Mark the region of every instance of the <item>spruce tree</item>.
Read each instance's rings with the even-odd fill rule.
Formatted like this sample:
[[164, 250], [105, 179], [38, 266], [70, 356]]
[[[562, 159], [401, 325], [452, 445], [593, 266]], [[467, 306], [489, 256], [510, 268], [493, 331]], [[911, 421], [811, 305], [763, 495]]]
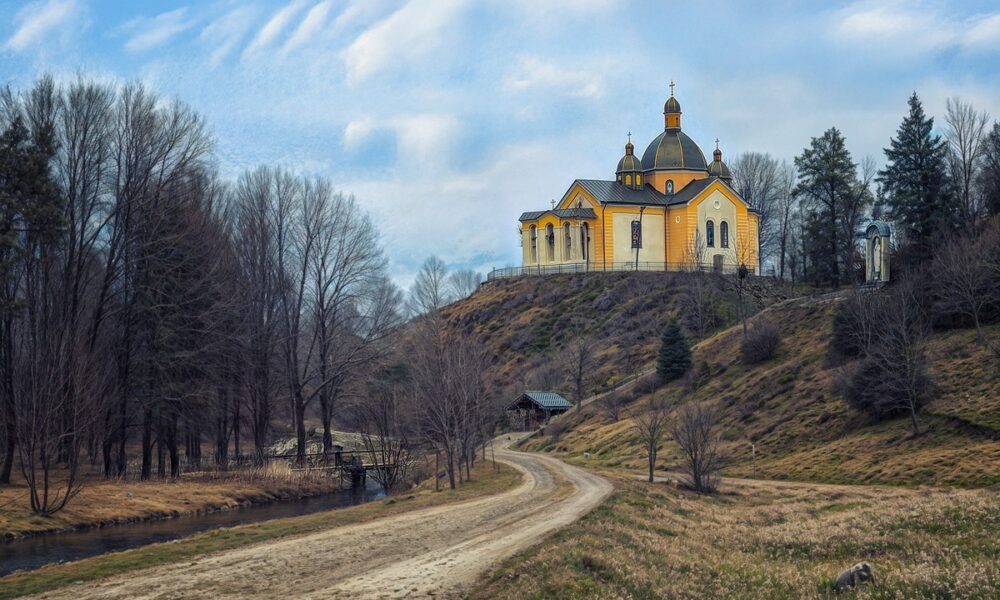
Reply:
[[793, 194], [804, 200], [803, 204], [807, 226], [807, 245], [809, 254], [815, 258], [811, 271], [814, 283], [828, 282], [837, 287], [848, 273], [850, 265], [840, 265], [854, 243], [853, 236], [844, 232], [845, 213], [853, 204], [852, 200], [858, 189], [856, 166], [846, 146], [844, 137], [837, 128], [830, 128], [820, 137], [811, 139], [811, 143], [795, 161], [799, 179]]
[[990, 215], [1000, 215], [1000, 122], [996, 122], [983, 142], [981, 169], [978, 180], [983, 196], [986, 212]]
[[661, 345], [657, 361], [657, 374], [663, 382], [668, 382], [678, 379], [688, 371], [691, 365], [691, 352], [687, 340], [683, 334], [676, 320], [671, 319], [664, 330], [661, 339]]
[[892, 217], [900, 226], [906, 243], [911, 245], [916, 260], [925, 260], [930, 257], [937, 240], [942, 236], [954, 230], [957, 222], [955, 199], [951, 192], [948, 175], [947, 142], [942, 137], [933, 134], [933, 118], [925, 115], [920, 99], [914, 92], [909, 99], [909, 113], [903, 120], [888, 148], [884, 149], [888, 164], [879, 173], [878, 180], [882, 185]]

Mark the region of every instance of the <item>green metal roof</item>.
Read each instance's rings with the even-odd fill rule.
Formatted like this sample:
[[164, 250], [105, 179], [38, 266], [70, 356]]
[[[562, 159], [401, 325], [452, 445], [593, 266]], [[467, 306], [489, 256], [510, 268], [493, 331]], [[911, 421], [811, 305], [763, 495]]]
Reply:
[[526, 397], [539, 406], [546, 409], [571, 408], [572, 404], [560, 395], [553, 392], [539, 391], [525, 391], [522, 397]]

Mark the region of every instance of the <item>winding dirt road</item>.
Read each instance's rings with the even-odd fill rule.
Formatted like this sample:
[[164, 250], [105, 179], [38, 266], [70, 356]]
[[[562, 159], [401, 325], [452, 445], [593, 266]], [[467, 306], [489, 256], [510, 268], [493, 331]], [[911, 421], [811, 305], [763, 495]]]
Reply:
[[191, 563], [182, 563], [141, 571], [99, 582], [65, 588], [42, 597], [75, 599], [258, 598], [388, 598], [459, 595], [463, 588], [492, 566], [584, 515], [599, 504], [613, 490], [610, 483], [599, 476], [550, 457], [497, 448], [497, 458], [526, 474], [519, 487], [497, 495], [459, 504], [424, 509], [368, 523], [341, 527], [292, 539], [277, 541], [215, 554]]

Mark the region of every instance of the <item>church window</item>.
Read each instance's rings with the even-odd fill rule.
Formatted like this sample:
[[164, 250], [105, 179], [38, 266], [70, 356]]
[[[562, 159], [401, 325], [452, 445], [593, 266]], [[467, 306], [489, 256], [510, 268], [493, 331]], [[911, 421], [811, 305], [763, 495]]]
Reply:
[[534, 224], [530, 228], [530, 262], [537, 262], [537, 228]]
[[637, 186], [641, 186], [642, 184], [642, 176], [640, 175], [636, 175], [636, 184]]
[[618, 183], [622, 183], [622, 176], [620, 175], [617, 176], [617, 181]]
[[719, 227], [720, 233], [720, 246], [723, 248], [729, 248], [729, 230], [727, 221], [721, 222]]
[[563, 260], [570, 260], [572, 257], [572, 240], [571, 227], [569, 223], [564, 223], [563, 227], [564, 233], [564, 251]]
[[674, 184], [672, 180], [668, 180], [666, 183], [666, 194], [671, 196], [674, 192]]
[[632, 176], [630, 175], [626, 175], [626, 185], [632, 186]]
[[546, 244], [547, 248], [546, 257], [547, 261], [550, 262], [554, 261], [554, 256], [555, 238], [553, 224], [546, 225]]
[[708, 247], [714, 247], [715, 235], [714, 224], [712, 220], [708, 220], [706, 224], [706, 243]]

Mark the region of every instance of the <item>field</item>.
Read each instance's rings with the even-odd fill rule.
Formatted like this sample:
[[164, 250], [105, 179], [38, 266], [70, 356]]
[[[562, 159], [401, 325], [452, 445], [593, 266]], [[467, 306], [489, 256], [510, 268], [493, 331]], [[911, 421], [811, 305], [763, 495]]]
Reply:
[[[740, 361], [741, 327], [731, 327], [693, 346], [694, 373], [701, 379], [695, 389], [687, 382], [672, 383], [658, 390], [673, 408], [687, 401], [703, 402], [718, 408], [724, 449], [730, 460], [728, 474], [745, 478], [752, 473], [751, 444], [756, 444], [757, 472], [760, 477], [830, 483], [879, 483], [917, 485], [997, 486], [1000, 476], [1000, 366], [987, 349], [974, 343], [972, 330], [956, 330], [933, 334], [927, 349], [937, 390], [934, 400], [924, 408], [919, 418], [924, 434], [912, 439], [906, 418], [877, 423], [849, 409], [834, 388], [841, 367], [828, 357], [827, 348], [835, 300], [793, 300], [774, 307], [763, 313], [781, 328], [782, 342], [777, 355], [761, 365], [747, 366]], [[563, 416], [544, 434], [525, 442], [525, 449], [552, 452], [574, 463], [587, 451], [592, 461], [606, 467], [644, 468], [644, 458], [631, 419], [645, 404], [643, 393], [627, 392], [628, 405], [617, 423], [602, 413], [596, 404]], [[661, 464], [668, 469], [679, 464], [676, 446], [667, 441], [661, 452]], [[987, 335], [1000, 340], [1000, 325], [986, 327]]]
[[80, 493], [71, 500], [65, 509], [48, 518], [31, 514], [25, 484], [15, 482], [8, 486], [0, 486], [0, 537], [13, 537], [87, 526], [104, 526], [110, 524], [175, 516], [185, 513], [194, 513], [324, 493], [334, 490], [337, 482], [327, 477], [291, 472], [285, 465], [213, 474], [205, 473], [184, 475], [174, 481], [152, 481], [144, 482], [106, 481], [95, 478], [87, 482]]
[[190, 536], [174, 542], [155, 544], [132, 550], [99, 556], [71, 563], [47, 566], [37, 570], [0, 578], [0, 599], [10, 598], [53, 590], [75, 583], [93, 581], [136, 570], [184, 561], [197, 562], [198, 557], [233, 549], [317, 532], [340, 526], [361, 523], [424, 508], [458, 502], [499, 493], [514, 487], [521, 481], [520, 473], [512, 468], [501, 465], [499, 471], [494, 471], [489, 463], [480, 463], [473, 471], [473, 480], [454, 490], [434, 491], [432, 483], [428, 481], [412, 492], [385, 500], [348, 508], [285, 519], [277, 519], [249, 525], [214, 530]]
[[483, 581], [470, 597], [507, 599], [560, 598], [730, 598], [767, 600], [836, 597], [832, 584], [840, 571], [864, 559], [872, 564], [877, 580], [850, 597], [889, 599], [997, 598], [1000, 590], [1000, 497], [987, 490], [844, 486], [726, 480], [719, 495], [702, 497], [665, 483], [648, 483], [613, 475], [617, 491], [599, 508], [538, 546], [503, 564]]

